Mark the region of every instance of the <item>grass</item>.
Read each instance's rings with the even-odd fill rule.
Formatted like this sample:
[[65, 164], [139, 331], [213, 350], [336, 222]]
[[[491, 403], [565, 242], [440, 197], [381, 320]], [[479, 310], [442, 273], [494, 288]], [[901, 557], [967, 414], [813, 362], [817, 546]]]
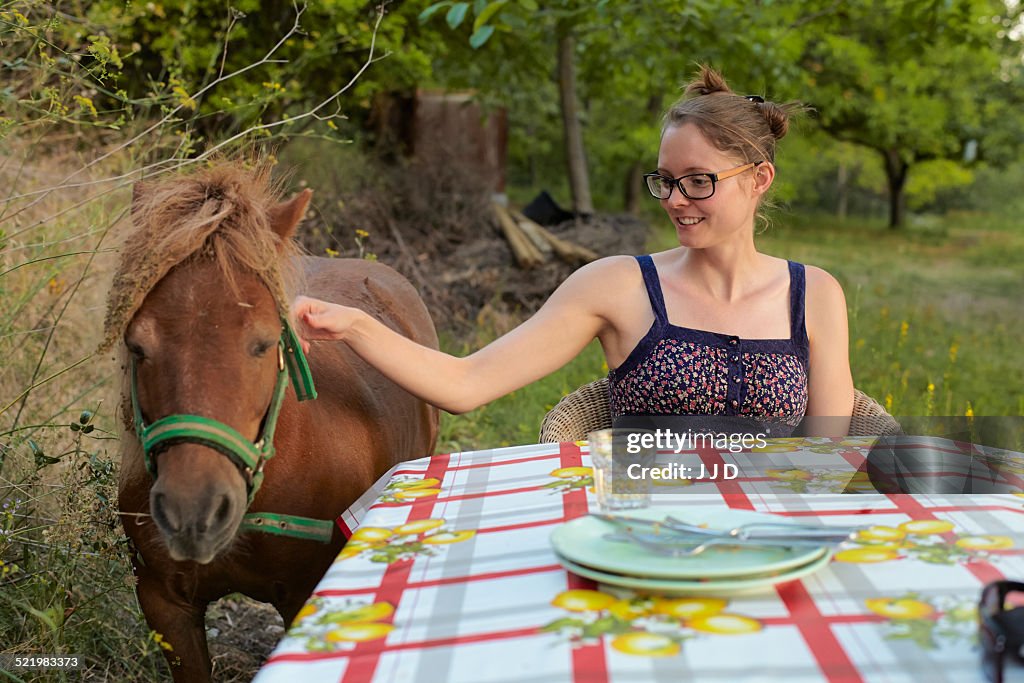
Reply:
[[779, 221], [776, 229], [761, 237], [765, 251], [821, 266], [837, 277], [846, 292], [850, 324], [851, 367], [857, 386], [881, 401], [896, 415], [1024, 415], [1024, 360], [1017, 351], [1018, 341], [1024, 334], [1018, 296], [1024, 283], [1019, 264], [1024, 262], [1024, 225], [994, 216], [954, 214], [911, 227], [899, 234], [881, 225], [861, 221], [841, 222], [792, 217]]
[[[16, 654], [80, 654], [88, 657], [85, 672], [3, 672], [3, 679], [12, 681], [115, 680], [158, 680], [165, 668], [156, 642], [140, 617], [121, 527], [115, 513], [117, 468], [113, 430], [112, 364], [92, 354], [100, 334], [108, 255], [103, 237], [119, 208], [102, 200], [82, 203], [87, 191], [61, 191], [33, 205], [30, 198], [0, 205], [0, 348], [0, 506], [0, 652]], [[1, 149], [0, 179], [23, 192], [66, 175], [67, 159], [43, 158], [12, 144]]]

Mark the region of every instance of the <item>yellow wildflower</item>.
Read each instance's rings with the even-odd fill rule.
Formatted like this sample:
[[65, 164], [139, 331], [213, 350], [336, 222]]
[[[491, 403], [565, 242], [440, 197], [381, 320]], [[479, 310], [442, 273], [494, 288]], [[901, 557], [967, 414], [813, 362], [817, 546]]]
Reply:
[[98, 113], [92, 100], [87, 97], [76, 95], [73, 98], [76, 103], [84, 110], [89, 112], [94, 117], [98, 116]]
[[157, 632], [153, 632], [153, 640], [163, 649], [169, 651], [173, 651], [173, 647], [170, 643], [166, 641], [161, 633]]
[[172, 92], [177, 96], [178, 105], [194, 111], [197, 107], [197, 102], [182, 86], [177, 85], [172, 88]]

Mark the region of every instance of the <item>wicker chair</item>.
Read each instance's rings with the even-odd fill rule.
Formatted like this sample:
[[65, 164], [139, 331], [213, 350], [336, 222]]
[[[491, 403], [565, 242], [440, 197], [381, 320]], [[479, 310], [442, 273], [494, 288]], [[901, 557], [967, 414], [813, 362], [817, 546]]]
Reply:
[[[580, 387], [560, 400], [545, 416], [540, 429], [539, 442], [546, 443], [581, 440], [586, 438], [587, 434], [598, 429], [610, 427], [612, 423], [610, 415], [607, 378], [601, 378]], [[888, 435], [902, 432], [899, 423], [876, 401], [859, 390], [855, 390], [855, 399], [849, 431], [849, 435]]]

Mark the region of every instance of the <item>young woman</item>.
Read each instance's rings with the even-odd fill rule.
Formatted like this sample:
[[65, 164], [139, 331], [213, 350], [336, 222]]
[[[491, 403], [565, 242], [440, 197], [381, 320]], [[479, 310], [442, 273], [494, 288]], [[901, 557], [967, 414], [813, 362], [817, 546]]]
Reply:
[[846, 301], [839, 283], [825, 271], [758, 252], [754, 242], [755, 216], [775, 177], [775, 145], [788, 129], [788, 107], [733, 93], [720, 75], [705, 66], [682, 98], [665, 115], [656, 172], [646, 175], [647, 185], [673, 223], [681, 246], [648, 256], [613, 256], [584, 266], [568, 277], [536, 314], [513, 331], [467, 357], [457, 358], [413, 343], [358, 310], [299, 296], [292, 306], [298, 333], [305, 340], [342, 340], [397, 384], [428, 402], [453, 413], [466, 412], [555, 371], [573, 358], [595, 337], [599, 339], [608, 362], [612, 415], [699, 415], [736, 416], [793, 427], [806, 415], [839, 417], [814, 433], [845, 433], [854, 400], [848, 353]]

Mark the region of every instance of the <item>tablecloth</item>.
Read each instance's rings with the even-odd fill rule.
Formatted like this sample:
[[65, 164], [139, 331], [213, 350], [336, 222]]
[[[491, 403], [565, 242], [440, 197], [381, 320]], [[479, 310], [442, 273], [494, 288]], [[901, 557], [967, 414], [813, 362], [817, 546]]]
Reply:
[[[801, 466], [766, 467], [760, 476], [715, 483], [694, 483], [684, 494], [653, 495], [653, 505], [720, 506], [766, 512], [823, 524], [870, 525], [853, 540], [842, 545], [824, 570], [749, 597], [673, 597], [614, 595], [560, 567], [549, 543], [552, 529], [593, 509], [593, 476], [586, 443], [540, 444], [434, 456], [397, 465], [339, 519], [350, 540], [255, 679], [256, 683], [399, 681], [413, 683], [695, 681], [981, 681], [975, 607], [981, 586], [1002, 577], [1024, 578], [1024, 494], [959, 495], [848, 493], [873, 439], [777, 439], [756, 450], [769, 464], [775, 455], [804, 456]], [[731, 462], [736, 454], [707, 447], [689, 454], [709, 466]], [[927, 448], [955, 452], [972, 446], [931, 438]], [[1016, 461], [1003, 459], [999, 468], [1010, 478], [1024, 475]], [[836, 463], [851, 465], [844, 479]]]

